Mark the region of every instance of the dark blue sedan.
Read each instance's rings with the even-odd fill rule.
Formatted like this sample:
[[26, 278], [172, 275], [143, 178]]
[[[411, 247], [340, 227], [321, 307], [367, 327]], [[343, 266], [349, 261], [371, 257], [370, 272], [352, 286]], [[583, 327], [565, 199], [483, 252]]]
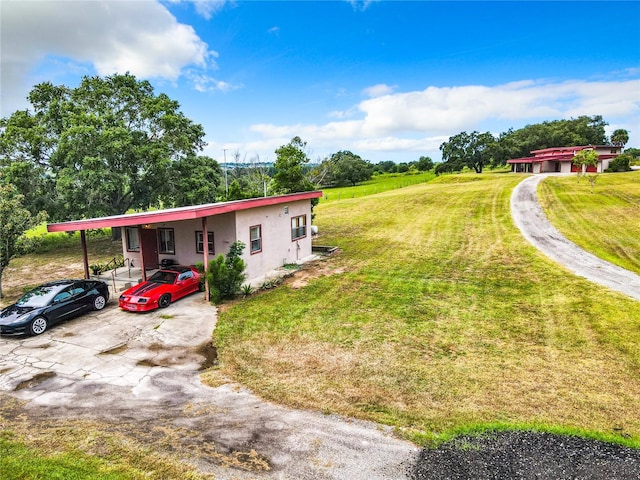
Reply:
[[48, 327], [67, 319], [72, 318], [90, 310], [102, 310], [107, 304], [109, 297], [108, 285], [104, 282], [92, 280], [60, 280], [44, 284], [24, 294], [16, 303], [9, 306], [0, 311], [0, 334], [7, 335], [20, 335], [25, 334], [38, 335], [43, 333]]

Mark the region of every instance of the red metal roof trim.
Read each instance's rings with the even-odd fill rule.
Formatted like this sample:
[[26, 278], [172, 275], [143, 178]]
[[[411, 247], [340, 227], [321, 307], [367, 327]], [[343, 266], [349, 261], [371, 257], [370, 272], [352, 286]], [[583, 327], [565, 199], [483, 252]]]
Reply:
[[209, 204], [146, 212], [64, 222], [47, 225], [47, 231], [52, 232], [72, 231], [123, 226], [134, 226], [192, 219], [205, 217], [254, 208], [262, 207], [322, 197], [322, 191], [313, 191], [276, 196]]
[[[545, 161], [573, 162], [574, 156], [573, 154], [564, 153], [566, 154], [561, 154], [542, 156], [530, 157], [526, 157], [514, 159], [507, 160], [507, 164], [526, 163], [541, 163]], [[601, 160], [615, 158], [618, 154], [599, 154], [598, 159]]]
[[609, 145], [586, 145], [582, 146], [558, 147], [552, 147], [538, 150], [534, 150], [529, 153], [533, 154], [556, 151], [563, 152], [568, 152], [579, 151], [584, 149], [609, 148], [616, 148], [615, 146]]

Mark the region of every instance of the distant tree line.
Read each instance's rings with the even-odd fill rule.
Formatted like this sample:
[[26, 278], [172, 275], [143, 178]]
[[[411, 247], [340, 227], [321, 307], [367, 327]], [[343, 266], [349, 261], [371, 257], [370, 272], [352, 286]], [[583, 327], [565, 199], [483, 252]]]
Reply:
[[[507, 160], [529, 156], [531, 151], [559, 146], [605, 145], [609, 141], [605, 133], [606, 122], [598, 115], [593, 116], [581, 116], [575, 119], [547, 121], [537, 124], [529, 125], [517, 130], [511, 129], [495, 137], [489, 132], [462, 132], [451, 137], [439, 147], [442, 153], [442, 162], [436, 166], [436, 174], [460, 171], [466, 167], [480, 174], [486, 166], [495, 167], [505, 165]], [[627, 130], [620, 129], [612, 132], [611, 145], [624, 146], [628, 140]]]

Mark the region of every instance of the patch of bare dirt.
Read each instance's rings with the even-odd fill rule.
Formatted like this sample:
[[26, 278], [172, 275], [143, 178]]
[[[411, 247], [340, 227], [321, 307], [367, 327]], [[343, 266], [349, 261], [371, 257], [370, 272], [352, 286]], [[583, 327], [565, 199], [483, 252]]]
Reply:
[[301, 288], [307, 285], [312, 280], [323, 277], [331, 276], [344, 273], [347, 270], [343, 267], [337, 267], [330, 262], [330, 257], [324, 257], [320, 259], [303, 265], [290, 276], [285, 279], [284, 283], [295, 289]]
[[[323, 277], [341, 274], [345, 272], [347, 268], [334, 265], [333, 258], [341, 253], [340, 249], [336, 249], [330, 256], [325, 256], [313, 261], [300, 265], [297, 269], [289, 271], [282, 275], [280, 281], [274, 283], [273, 288], [277, 288], [277, 285], [284, 284], [294, 289], [299, 289], [304, 287], [309, 284], [312, 280]], [[242, 301], [242, 297], [219, 304], [217, 307], [220, 312], [224, 312], [237, 303]], [[251, 295], [258, 295], [266, 290], [259, 288]]]

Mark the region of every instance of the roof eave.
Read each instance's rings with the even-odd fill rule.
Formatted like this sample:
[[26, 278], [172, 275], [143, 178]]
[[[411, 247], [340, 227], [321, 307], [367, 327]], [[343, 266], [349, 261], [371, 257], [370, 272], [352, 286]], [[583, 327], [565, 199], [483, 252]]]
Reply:
[[322, 191], [312, 191], [283, 195], [209, 204], [146, 212], [71, 221], [51, 224], [47, 224], [47, 231], [54, 232], [72, 231], [114, 227], [133, 226], [148, 224], [164, 223], [175, 221], [188, 220], [255, 208], [322, 197]]

